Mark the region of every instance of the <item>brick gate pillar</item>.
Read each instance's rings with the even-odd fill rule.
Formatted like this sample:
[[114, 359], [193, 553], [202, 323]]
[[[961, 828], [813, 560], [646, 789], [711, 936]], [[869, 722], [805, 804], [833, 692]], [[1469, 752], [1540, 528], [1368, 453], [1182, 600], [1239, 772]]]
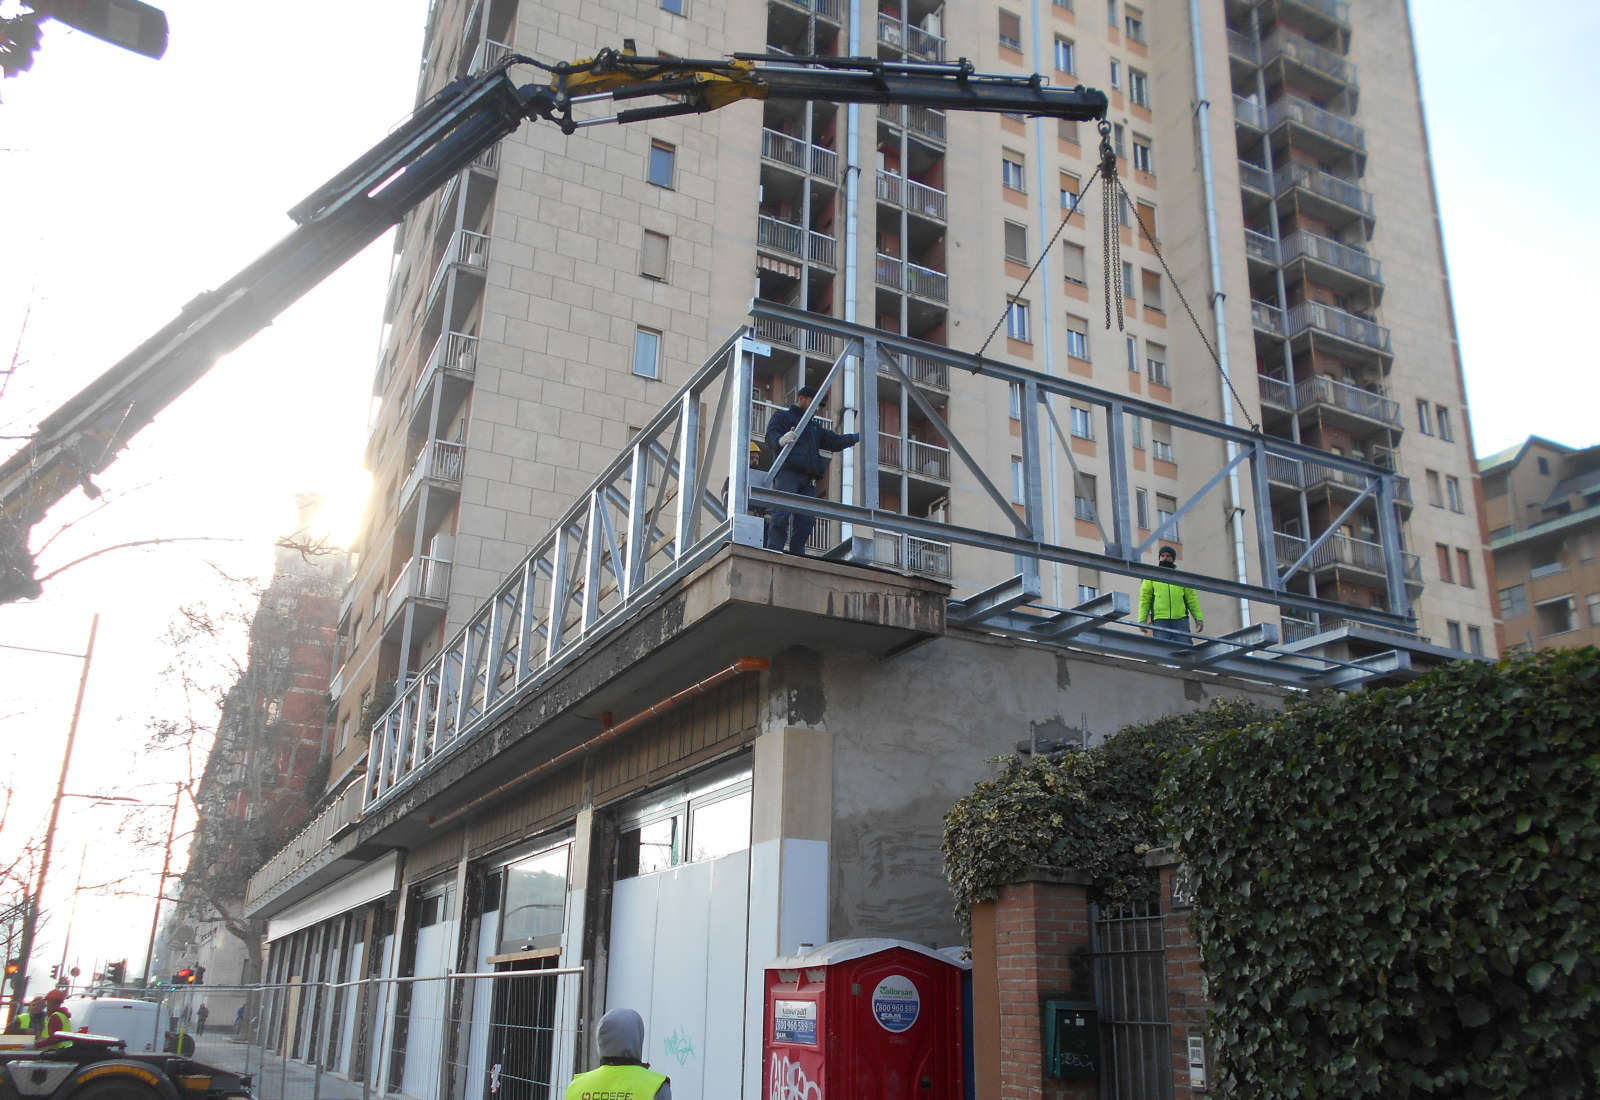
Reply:
[[1210, 1006], [1200, 951], [1189, 926], [1191, 896], [1176, 852], [1172, 849], [1157, 849], [1146, 854], [1146, 864], [1159, 873], [1165, 970], [1175, 1100], [1199, 1100], [1206, 1095], [1212, 1073], [1210, 1054], [1205, 1045], [1206, 1019]]
[[1048, 999], [1094, 1002], [1089, 954], [1088, 876], [1038, 869], [1021, 882], [1005, 887], [997, 900], [972, 907], [972, 933], [975, 1069], [978, 1100], [1098, 1100], [1096, 1082], [1063, 1082], [1045, 1078], [1042, 1005]]

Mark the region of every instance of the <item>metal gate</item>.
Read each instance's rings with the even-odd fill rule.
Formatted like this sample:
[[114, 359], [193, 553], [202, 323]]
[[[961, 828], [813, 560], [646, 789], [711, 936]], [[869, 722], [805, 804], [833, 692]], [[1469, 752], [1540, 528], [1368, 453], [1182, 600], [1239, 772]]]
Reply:
[[1101, 1059], [1100, 1100], [1168, 1100], [1175, 1095], [1160, 906], [1154, 902], [1143, 902], [1117, 908], [1090, 907], [1090, 940], [1094, 995], [1100, 1023]]

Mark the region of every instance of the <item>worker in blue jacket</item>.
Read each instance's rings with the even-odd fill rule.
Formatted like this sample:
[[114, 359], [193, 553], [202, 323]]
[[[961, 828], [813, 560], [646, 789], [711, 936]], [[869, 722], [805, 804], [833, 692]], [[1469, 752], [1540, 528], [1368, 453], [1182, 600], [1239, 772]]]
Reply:
[[[775, 455], [792, 443], [793, 448], [773, 476], [772, 489], [813, 497], [820, 495], [819, 482], [826, 475], [828, 461], [820, 451], [842, 451], [860, 442], [860, 434], [836, 433], [824, 428], [814, 416], [801, 433], [794, 430], [817, 393], [815, 386], [804, 386], [799, 390], [794, 404], [772, 415], [766, 428], [766, 441]], [[766, 548], [804, 557], [806, 544], [815, 525], [815, 517], [806, 514], [777, 510], [767, 519]]]

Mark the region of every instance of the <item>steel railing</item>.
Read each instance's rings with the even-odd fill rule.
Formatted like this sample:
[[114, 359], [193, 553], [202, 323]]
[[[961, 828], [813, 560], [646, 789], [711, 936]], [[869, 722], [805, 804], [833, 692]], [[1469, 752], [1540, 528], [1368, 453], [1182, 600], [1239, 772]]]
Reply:
[[1307, 301], [1291, 307], [1288, 316], [1288, 335], [1295, 336], [1308, 329], [1320, 331], [1383, 353], [1389, 353], [1391, 349], [1389, 330], [1373, 321], [1322, 303]]
[[1241, 58], [1253, 64], [1259, 64], [1261, 60], [1261, 55], [1259, 46], [1250, 36], [1228, 28], [1227, 33], [1227, 43], [1230, 56]]
[[1370, 217], [1374, 214], [1374, 202], [1371, 194], [1354, 182], [1321, 170], [1302, 165], [1289, 165], [1275, 173], [1275, 192], [1280, 195], [1292, 188], [1299, 188]]
[[839, 154], [835, 151], [822, 146], [812, 145], [810, 149], [809, 171], [812, 175], [832, 182], [836, 180], [838, 176]]
[[1382, 283], [1381, 263], [1368, 253], [1333, 240], [1305, 231], [1296, 231], [1281, 241], [1282, 262], [1286, 264], [1302, 256], [1326, 265], [1332, 266], [1371, 282]]
[[324, 852], [335, 836], [361, 818], [363, 783], [353, 779], [332, 801], [309, 822], [282, 848], [250, 876], [245, 891], [246, 903], [252, 902]]
[[766, 215], [758, 215], [757, 246], [764, 247], [790, 255], [798, 259], [804, 259], [806, 252], [805, 247], [806, 229], [802, 226], [791, 223]]
[[415, 413], [427, 398], [436, 375], [441, 370], [469, 380], [475, 375], [478, 343], [477, 338], [463, 333], [449, 331], [441, 334], [431, 349], [413, 396], [412, 409]]
[[1356, 67], [1342, 56], [1302, 38], [1279, 29], [1264, 41], [1265, 54], [1269, 60], [1284, 57], [1306, 68], [1344, 84], [1353, 85], [1356, 79]]
[[479, 45], [475, 51], [469, 67], [469, 75], [480, 74], [492, 68], [512, 52], [512, 46], [493, 40], [486, 40]]
[[906, 128], [910, 131], [940, 142], [946, 141], [946, 113], [942, 110], [932, 108], [913, 106], [906, 109]]
[[904, 264], [902, 260], [879, 252], [876, 256], [875, 276], [878, 285], [897, 290], [903, 289], [904, 273]]
[[1235, 95], [1233, 99], [1235, 111], [1235, 120], [1254, 129], [1260, 130], [1265, 129], [1266, 115], [1258, 102], [1251, 98]]
[[924, 61], [936, 62], [944, 60], [944, 41], [942, 37], [890, 15], [880, 12], [878, 16], [878, 42]]
[[1280, 262], [1278, 242], [1269, 235], [1246, 229], [1245, 234], [1245, 249], [1247, 256], [1262, 260], [1269, 264], [1276, 265]]
[[803, 140], [787, 134], [763, 127], [762, 134], [762, 158], [786, 165], [802, 172], [807, 171], [806, 144]]
[[1273, 304], [1252, 300], [1251, 305], [1251, 314], [1252, 324], [1256, 329], [1280, 336], [1285, 334], [1283, 311]]
[[1294, 96], [1282, 96], [1273, 102], [1268, 112], [1269, 125], [1274, 128], [1285, 122], [1293, 123], [1343, 145], [1359, 150], [1365, 150], [1364, 130], [1348, 117], [1339, 115]]
[[1318, 14], [1345, 27], [1349, 27], [1349, 4], [1343, 0], [1284, 0], [1289, 4]]
[[400, 614], [408, 600], [421, 599], [438, 602], [446, 601], [449, 594], [451, 561], [423, 556], [408, 559], [386, 594], [384, 623], [388, 625]]
[[402, 509], [406, 506], [412, 496], [424, 479], [452, 486], [460, 485], [463, 473], [464, 445], [460, 443], [433, 439], [419, 451], [411, 470], [402, 486], [400, 497]]
[[946, 273], [908, 262], [905, 265], [905, 289], [908, 293], [940, 302], [948, 302], [948, 277]]
[[829, 267], [836, 267], [836, 239], [831, 235], [812, 230], [807, 232], [807, 259], [811, 263]]
[[891, 532], [877, 531], [874, 538], [874, 561], [879, 564], [904, 570], [913, 574], [941, 580], [950, 580], [953, 575], [951, 544]]
[[[900, 367], [917, 385], [944, 390], [949, 390], [949, 370], [946, 364], [916, 356], [905, 356], [900, 361]], [[880, 376], [894, 378], [898, 378], [898, 374], [886, 363], [880, 367]]]
[[1315, 376], [1299, 381], [1296, 386], [1297, 408], [1304, 409], [1317, 405], [1330, 406], [1396, 427], [1401, 425], [1399, 403], [1383, 395], [1324, 376]]
[[426, 300], [430, 308], [442, 287], [448, 272], [458, 266], [481, 271], [487, 268], [491, 237], [485, 234], [467, 230], [457, 230], [452, 236], [430, 279]]
[[1238, 163], [1241, 185], [1266, 195], [1274, 194], [1272, 175], [1265, 168], [1248, 161], [1240, 160]]
[[1258, 384], [1261, 402], [1291, 411], [1297, 409], [1293, 385], [1286, 381], [1258, 374]]

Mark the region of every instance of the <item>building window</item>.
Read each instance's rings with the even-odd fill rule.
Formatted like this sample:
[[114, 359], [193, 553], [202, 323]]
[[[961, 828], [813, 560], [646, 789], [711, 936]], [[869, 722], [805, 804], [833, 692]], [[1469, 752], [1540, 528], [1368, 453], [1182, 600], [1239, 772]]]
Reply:
[[1538, 616], [1539, 632], [1541, 636], [1549, 636], [1569, 632], [1577, 628], [1575, 609], [1575, 600], [1569, 595], [1534, 605]]
[[1154, 174], [1152, 146], [1150, 139], [1141, 136], [1135, 135], [1132, 142], [1133, 158], [1133, 165], [1136, 170], [1150, 174]]
[[1454, 476], [1446, 475], [1444, 479], [1448, 506], [1451, 511], [1458, 513], [1464, 513], [1464, 508], [1459, 479]]
[[1176, 463], [1175, 452], [1171, 440], [1161, 438], [1156, 434], [1163, 425], [1153, 425], [1151, 447], [1151, 453], [1155, 459], [1170, 463]]
[[1448, 637], [1448, 644], [1450, 649], [1458, 651], [1463, 650], [1461, 623], [1447, 620], [1446, 624]]
[[1053, 6], [1067, 12], [1073, 11], [1073, 0], [1052, 0]]
[[1159, 273], [1146, 269], [1141, 272], [1143, 295], [1143, 300], [1146, 308], [1163, 312], [1162, 278]]
[[1133, 265], [1125, 260], [1122, 264], [1122, 274], [1123, 294], [1125, 298], [1131, 299], [1135, 297], [1136, 293], [1133, 274]]
[[1525, 586], [1521, 583], [1504, 589], [1500, 589], [1498, 593], [1498, 603], [1500, 618], [1505, 619], [1513, 619], [1526, 615], [1529, 609]]
[[1431, 405], [1426, 399], [1418, 398], [1416, 404], [1419, 431], [1425, 435], [1432, 435], [1431, 416]]
[[684, 0], [660, 0], [660, 7], [663, 11], [680, 16], [684, 14]]
[[1024, 161], [1023, 154], [1009, 150], [1005, 150], [1002, 155], [1002, 183], [1005, 188], [1020, 192], [1026, 192], [1024, 180]]
[[1058, 140], [1075, 145], [1080, 144], [1078, 124], [1077, 120], [1069, 119], [1058, 119]]
[[1135, 491], [1136, 524], [1141, 529], [1149, 530], [1149, 506], [1147, 490], [1140, 488]]
[[1067, 281], [1082, 286], [1086, 286], [1086, 260], [1084, 247], [1070, 242], [1063, 242], [1063, 254], [1064, 276]]
[[1468, 625], [1467, 630], [1469, 652], [1478, 657], [1485, 656], [1482, 633], [1478, 626]]
[[1439, 472], [1428, 468], [1425, 472], [1425, 478], [1430, 506], [1443, 508], [1443, 497]]
[[1469, 550], [1458, 548], [1456, 552], [1457, 558], [1457, 582], [1464, 587], [1470, 588], [1474, 587], [1473, 575]]
[[1031, 342], [1030, 329], [1029, 307], [1026, 302], [1013, 299], [1007, 302], [1007, 334], [1011, 339], [1023, 342]]
[[1079, 438], [1090, 440], [1094, 439], [1092, 415], [1089, 409], [1073, 405], [1070, 409], [1070, 431], [1072, 436]]
[[1066, 344], [1068, 357], [1086, 361], [1089, 361], [1089, 347], [1087, 337], [1088, 324], [1084, 320], [1069, 315], [1066, 319]]
[[1118, 16], [1117, 12], [1118, 4], [1118, 0], [1108, 0], [1108, 20], [1109, 26], [1114, 27], [1118, 26]]
[[1166, 387], [1170, 386], [1167, 368], [1165, 361], [1165, 350], [1163, 346], [1146, 342], [1146, 358], [1147, 378], [1151, 384]]
[[1125, 8], [1124, 25], [1125, 33], [1130, 41], [1141, 43], [1145, 43], [1144, 25], [1142, 19], [1142, 12], [1133, 8]]
[[1009, 417], [1014, 420], [1021, 420], [1022, 389], [1020, 383], [1010, 383], [1008, 387], [1009, 395]]
[[1454, 583], [1451, 566], [1450, 547], [1439, 542], [1436, 546], [1436, 557], [1441, 580], [1445, 583]]
[[674, 185], [675, 157], [675, 146], [661, 141], [653, 141], [650, 149], [647, 170], [647, 181], [653, 185], [667, 189], [672, 189]]
[[[1156, 497], [1157, 507], [1157, 529], [1161, 528], [1174, 518], [1176, 511], [1176, 498], [1158, 493]], [[1178, 530], [1178, 525], [1174, 523], [1170, 530], [1163, 537], [1173, 542], [1180, 542], [1181, 538]]]
[[[1115, 90], [1120, 89], [1121, 71], [1121, 62], [1117, 59], [1111, 58], [1109, 64], [1110, 87]], [[1118, 147], [1119, 156], [1121, 154], [1120, 144]], [[1120, 129], [1120, 124], [1116, 127]]]
[[1130, 67], [1128, 75], [1130, 100], [1134, 106], [1149, 109], [1150, 105], [1148, 86], [1148, 78], [1146, 74]]
[[1136, 212], [1140, 233], [1153, 241], [1160, 241], [1156, 221], [1156, 208], [1152, 203], [1138, 202]]
[[1060, 201], [1061, 209], [1071, 211], [1078, 202], [1079, 188], [1080, 184], [1078, 177], [1069, 173], [1063, 172], [1059, 176]]
[[651, 797], [630, 820], [624, 821], [618, 841], [617, 879], [629, 878], [664, 870], [687, 863], [714, 860], [749, 848], [751, 811], [751, 780], [748, 771], [739, 777], [705, 782], [693, 787], [679, 787], [673, 795]]
[[1143, 417], [1133, 415], [1129, 417], [1129, 431], [1130, 445], [1134, 450], [1145, 450], [1143, 422]]
[[501, 951], [516, 951], [559, 946], [564, 925], [570, 849], [570, 844], [563, 844], [553, 849], [521, 860], [504, 867], [501, 876], [499, 947]]
[[1435, 407], [1438, 436], [1442, 441], [1453, 442], [1453, 430], [1451, 422], [1450, 411], [1446, 406], [1438, 405]]
[[1001, 9], [998, 14], [998, 29], [999, 43], [1002, 47], [1020, 51], [1021, 47], [1021, 24], [1019, 15]]
[[1014, 455], [1011, 460], [1011, 480], [1012, 488], [1011, 499], [1013, 503], [1025, 503], [1025, 487], [1024, 470], [1021, 458]]
[[1010, 261], [1023, 264], [1027, 264], [1027, 231], [1025, 226], [1011, 221], [1004, 221], [1004, 246], [1005, 258]]
[[1054, 39], [1055, 68], [1059, 71], [1066, 73], [1074, 73], [1076, 69], [1074, 42], [1066, 38], [1058, 36]]
[[1090, 475], [1077, 475], [1074, 508], [1075, 518], [1093, 523], [1097, 517], [1097, 494], [1096, 479]]
[[1548, 475], [1551, 471], [1546, 457], [1537, 455], [1536, 459], [1538, 472], [1542, 475]]
[[1138, 374], [1139, 370], [1137, 343], [1137, 338], [1132, 335], [1126, 335], [1125, 341], [1127, 370], [1132, 374]]
[[1589, 624], [1593, 626], [1600, 626], [1600, 593], [1592, 593], [1587, 596], [1586, 601]]
[[633, 374], [648, 379], [659, 379], [659, 361], [661, 334], [654, 330], [641, 327], [636, 330], [633, 363]]
[[665, 281], [667, 277], [668, 249], [668, 236], [645, 229], [643, 235], [641, 253], [641, 275], [652, 279]]
[[1078, 603], [1083, 604], [1098, 598], [1099, 592], [1095, 586], [1080, 583], [1078, 586]]

